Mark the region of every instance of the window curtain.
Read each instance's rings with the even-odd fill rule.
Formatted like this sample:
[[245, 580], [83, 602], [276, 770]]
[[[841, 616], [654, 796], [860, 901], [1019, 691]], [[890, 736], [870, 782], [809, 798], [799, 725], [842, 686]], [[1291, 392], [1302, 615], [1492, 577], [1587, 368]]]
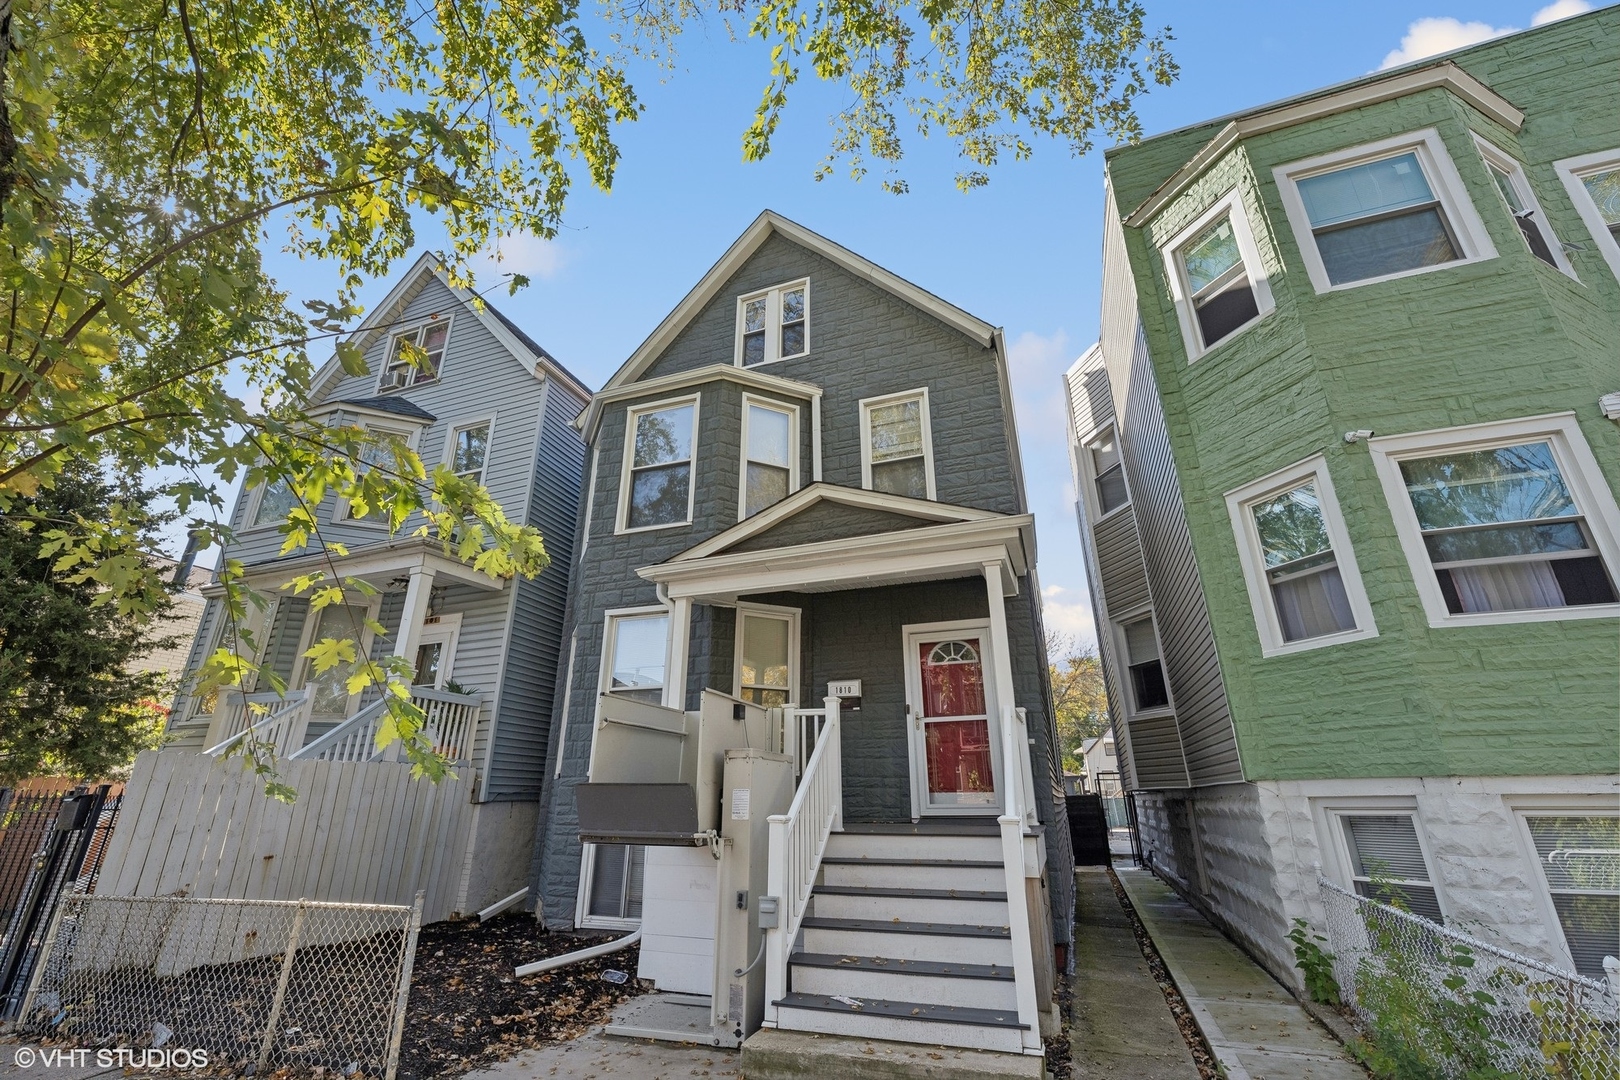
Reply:
[[1272, 587], [1284, 641], [1296, 641], [1355, 629], [1355, 622], [1339, 569], [1334, 565], [1320, 572], [1274, 583]]
[[1464, 612], [1535, 609], [1565, 606], [1565, 600], [1550, 563], [1543, 561], [1525, 561], [1512, 563], [1454, 567], [1449, 570]]

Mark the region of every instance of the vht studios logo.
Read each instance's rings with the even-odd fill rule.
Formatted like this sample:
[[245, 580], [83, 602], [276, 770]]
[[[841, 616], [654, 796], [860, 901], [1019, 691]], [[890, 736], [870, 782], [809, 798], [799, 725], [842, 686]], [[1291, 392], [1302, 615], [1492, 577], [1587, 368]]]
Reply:
[[101, 1049], [41, 1048], [23, 1046], [16, 1049], [13, 1055], [14, 1064], [20, 1068], [84, 1068], [93, 1065], [105, 1069], [112, 1068], [149, 1070], [206, 1068], [209, 1064], [208, 1053], [205, 1049], [174, 1048], [105, 1048]]

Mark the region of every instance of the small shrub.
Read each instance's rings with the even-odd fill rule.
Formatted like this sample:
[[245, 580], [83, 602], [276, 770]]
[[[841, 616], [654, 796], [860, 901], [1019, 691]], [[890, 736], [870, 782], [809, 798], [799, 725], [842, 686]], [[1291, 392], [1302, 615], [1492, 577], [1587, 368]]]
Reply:
[[1341, 1005], [1341, 990], [1333, 971], [1334, 956], [1323, 949], [1319, 943], [1328, 940], [1322, 935], [1311, 931], [1303, 918], [1295, 918], [1288, 936], [1293, 943], [1296, 965], [1302, 972], [1307, 992], [1312, 1001], [1320, 1004], [1336, 1006]]

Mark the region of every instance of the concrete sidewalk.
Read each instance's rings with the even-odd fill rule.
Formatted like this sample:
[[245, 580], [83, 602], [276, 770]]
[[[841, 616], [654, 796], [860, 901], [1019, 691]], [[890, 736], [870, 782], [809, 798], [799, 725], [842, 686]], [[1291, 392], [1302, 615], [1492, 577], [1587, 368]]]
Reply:
[[1116, 871], [1149, 935], [1229, 1080], [1367, 1080], [1368, 1074], [1348, 1056], [1342, 1045], [1307, 1013], [1298, 1001], [1250, 958], [1161, 881], [1146, 870], [1122, 869]]
[[1127, 916], [1103, 867], [1080, 867], [1077, 872], [1075, 941], [1076, 967], [1070, 1038], [1074, 1080], [1115, 1077], [1136, 1080], [1198, 1080], [1198, 1071], [1178, 1025], [1141, 952]]

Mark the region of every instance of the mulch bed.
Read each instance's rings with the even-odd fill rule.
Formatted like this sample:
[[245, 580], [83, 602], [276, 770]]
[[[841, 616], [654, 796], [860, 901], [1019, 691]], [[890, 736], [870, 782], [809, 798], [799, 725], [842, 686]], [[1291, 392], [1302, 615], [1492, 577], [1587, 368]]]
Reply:
[[1212, 1051], [1192, 1016], [1191, 1012], [1147, 932], [1140, 918], [1113, 869], [1109, 867], [1107, 872], [1118, 900], [1131, 925], [1136, 940], [1151, 973], [1164, 995], [1203, 1080], [1222, 1080], [1223, 1074]]
[[[441, 923], [423, 927], [418, 941], [399, 1069], [400, 1080], [452, 1077], [545, 1044], [571, 1039], [606, 1021], [614, 1006], [652, 988], [635, 980], [638, 946], [520, 980], [512, 973], [518, 965], [581, 949], [623, 935], [615, 934], [576, 935], [546, 932], [532, 915], [512, 913], [482, 924], [472, 921]], [[604, 971], [626, 972], [631, 978], [622, 985], [603, 980]]]

